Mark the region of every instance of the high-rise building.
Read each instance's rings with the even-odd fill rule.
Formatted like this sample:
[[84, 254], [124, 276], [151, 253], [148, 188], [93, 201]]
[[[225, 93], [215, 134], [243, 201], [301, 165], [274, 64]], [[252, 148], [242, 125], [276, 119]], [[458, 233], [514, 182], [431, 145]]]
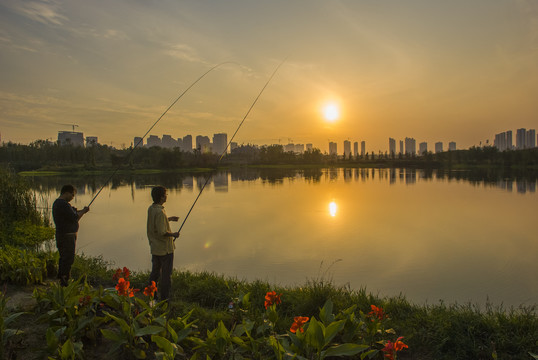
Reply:
[[181, 150], [187, 152], [192, 152], [193, 148], [192, 137], [191, 135], [187, 135], [183, 137], [182, 147]]
[[513, 131], [509, 130], [507, 131], [506, 132], [506, 149], [508, 150], [512, 150], [513, 148], [513, 137], [512, 132]]
[[337, 143], [335, 142], [329, 142], [329, 155], [337, 155]]
[[284, 152], [295, 152], [295, 144], [291, 143], [287, 143], [289, 144], [284, 145]]
[[295, 144], [294, 152], [297, 154], [303, 154], [305, 149], [305, 148], [304, 144]]
[[401, 139], [399, 142], [399, 148], [400, 148], [399, 152], [400, 154], [404, 154], [404, 143]]
[[365, 141], [361, 141], [361, 156], [364, 156], [366, 152]]
[[416, 140], [413, 138], [407, 138], [406, 136], [405, 141], [405, 154], [414, 155], [416, 154]]
[[306, 150], [307, 152], [311, 152], [313, 149], [313, 144], [309, 143], [307, 144], [306, 145]]
[[222, 155], [226, 150], [227, 152], [227, 146], [228, 142], [227, 139], [227, 134], [225, 133], [218, 133], [213, 135], [213, 141], [212, 152], [217, 153], [215, 154]]
[[178, 146], [177, 141], [170, 135], [165, 135], [167, 134], [163, 135], [161, 142], [163, 148], [167, 148], [171, 149]]
[[422, 142], [420, 143], [419, 144], [419, 155], [424, 155], [428, 152], [427, 147], [427, 142]]
[[202, 153], [207, 153], [211, 152], [211, 145], [209, 137], [200, 135], [196, 136], [196, 149], [200, 151]]
[[343, 144], [344, 146], [344, 152], [343, 154], [345, 158], [348, 158], [351, 154], [351, 142], [349, 140], [345, 140]]
[[456, 142], [449, 142], [448, 149], [450, 151], [455, 151], [456, 149]]
[[142, 137], [134, 137], [133, 142], [133, 147], [135, 147], [140, 146], [140, 147], [144, 146], [143, 139]]
[[526, 133], [526, 140], [525, 145], [526, 143], [526, 148], [535, 148], [536, 146], [536, 134], [535, 129], [529, 129]]
[[84, 137], [82, 132], [66, 131], [59, 131], [58, 134], [58, 141], [60, 145], [65, 145], [84, 146]]
[[517, 129], [516, 136], [516, 149], [524, 149], [526, 144], [526, 129], [524, 128], [519, 128], [521, 129]]
[[436, 142], [435, 145], [435, 153], [439, 153], [443, 152], [443, 143], [441, 142]]
[[161, 139], [158, 136], [154, 135], [150, 135], [147, 139], [146, 147], [150, 148], [151, 147], [157, 147], [155, 146], [161, 147], [162, 145]]
[[357, 157], [359, 152], [358, 147], [359, 143], [358, 145], [358, 142], [354, 142], [354, 156]]
[[396, 153], [396, 143], [395, 139], [391, 138], [389, 138], [389, 155], [395, 155]]

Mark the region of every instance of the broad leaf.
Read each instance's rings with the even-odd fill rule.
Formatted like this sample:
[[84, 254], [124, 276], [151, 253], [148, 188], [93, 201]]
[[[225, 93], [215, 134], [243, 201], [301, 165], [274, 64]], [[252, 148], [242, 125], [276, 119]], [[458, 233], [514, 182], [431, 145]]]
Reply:
[[347, 343], [348, 344], [343, 344], [335, 346], [329, 348], [323, 352], [324, 356], [352, 356], [364, 351], [370, 347], [367, 345], [363, 345]]
[[138, 329], [135, 333], [134, 335], [140, 337], [147, 335], [154, 335], [159, 333], [165, 330], [164, 328], [159, 326], [150, 325], [143, 328]]

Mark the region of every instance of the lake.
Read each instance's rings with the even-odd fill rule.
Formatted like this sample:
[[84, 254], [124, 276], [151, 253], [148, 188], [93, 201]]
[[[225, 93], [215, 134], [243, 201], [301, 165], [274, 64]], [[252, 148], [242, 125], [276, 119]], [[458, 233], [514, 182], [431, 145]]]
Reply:
[[[302, 285], [311, 280], [331, 281], [338, 286], [360, 289], [382, 296], [403, 295], [414, 303], [456, 302], [513, 306], [538, 304], [538, 215], [537, 177], [512, 178], [501, 175], [480, 175], [464, 172], [429, 171], [410, 169], [356, 169], [330, 168], [306, 170], [272, 169], [244, 169], [218, 172], [212, 177], [186, 222], [176, 243], [175, 268], [179, 270], [206, 271], [247, 280], [259, 279], [281, 285]], [[149, 270], [151, 264], [146, 233], [146, 213], [151, 201], [150, 190], [155, 184], [168, 187], [167, 214], [180, 216], [180, 223], [171, 223], [173, 232], [177, 230], [198, 194], [207, 174], [180, 174], [116, 175], [93, 203], [90, 212], [82, 218], [77, 244], [77, 252], [102, 257], [120, 267], [126, 266], [135, 270]], [[31, 181], [39, 199], [50, 207], [63, 183], [71, 183], [79, 189], [72, 204], [80, 208], [88, 204], [107, 178], [32, 177]]]

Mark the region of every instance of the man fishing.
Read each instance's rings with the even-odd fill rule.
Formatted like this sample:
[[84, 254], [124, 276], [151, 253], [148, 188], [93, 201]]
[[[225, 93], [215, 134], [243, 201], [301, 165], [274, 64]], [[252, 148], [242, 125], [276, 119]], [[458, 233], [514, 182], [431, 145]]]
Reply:
[[71, 266], [74, 263], [77, 234], [79, 227], [79, 219], [90, 210], [88, 206], [84, 207], [82, 210], [78, 210], [69, 204], [75, 196], [77, 192], [76, 188], [72, 185], [64, 185], [61, 189], [59, 198], [54, 201], [52, 209], [53, 218], [56, 228], [56, 244], [60, 255], [59, 262], [58, 276], [61, 286], [67, 286], [70, 275]]
[[147, 232], [152, 258], [152, 269], [149, 280], [150, 285], [153, 280], [157, 283], [160, 277], [159, 287], [161, 300], [169, 300], [171, 287], [171, 278], [173, 267], [173, 260], [175, 245], [174, 240], [179, 237], [179, 232], [172, 232], [170, 228], [169, 221], [178, 221], [179, 217], [175, 216], [167, 217], [163, 204], [167, 201], [167, 191], [165, 187], [161, 186], [152, 187], [151, 195], [154, 203], [148, 208], [147, 227]]

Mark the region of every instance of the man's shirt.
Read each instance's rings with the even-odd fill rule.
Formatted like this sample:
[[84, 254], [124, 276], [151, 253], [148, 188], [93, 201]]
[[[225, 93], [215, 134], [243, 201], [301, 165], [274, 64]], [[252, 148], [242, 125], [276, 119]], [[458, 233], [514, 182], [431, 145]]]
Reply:
[[152, 255], [156, 255], [160, 256], [169, 254], [174, 252], [175, 247], [173, 237], [164, 235], [171, 232], [169, 221], [163, 206], [158, 204], [153, 204], [148, 208], [147, 227], [147, 234]]

